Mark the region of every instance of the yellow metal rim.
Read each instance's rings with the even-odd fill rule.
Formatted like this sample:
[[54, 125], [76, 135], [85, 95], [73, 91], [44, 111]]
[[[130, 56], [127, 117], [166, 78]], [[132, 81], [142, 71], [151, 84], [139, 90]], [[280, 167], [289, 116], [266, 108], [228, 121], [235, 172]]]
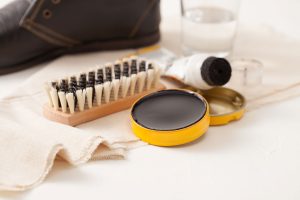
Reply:
[[[207, 102], [200, 94], [187, 90], [177, 89], [179, 90], [188, 92], [194, 94], [200, 98], [205, 102], [206, 106], [206, 111], [203, 117], [197, 122], [187, 127], [180, 129], [173, 130], [167, 131], [163, 131], [155, 130], [144, 127], [136, 122], [130, 114], [131, 126], [132, 130], [136, 136], [140, 138], [143, 141], [150, 144], [158, 146], [174, 146], [183, 144], [191, 142], [195, 140], [204, 134], [207, 130], [210, 124], [209, 107]], [[132, 109], [136, 103], [142, 98], [135, 102], [131, 109], [131, 113], [132, 113]]]
[[224, 125], [229, 123], [229, 122], [238, 120], [242, 118], [245, 112], [245, 109], [240, 109], [239, 111], [224, 115], [211, 115], [210, 118], [210, 125], [215, 126]]

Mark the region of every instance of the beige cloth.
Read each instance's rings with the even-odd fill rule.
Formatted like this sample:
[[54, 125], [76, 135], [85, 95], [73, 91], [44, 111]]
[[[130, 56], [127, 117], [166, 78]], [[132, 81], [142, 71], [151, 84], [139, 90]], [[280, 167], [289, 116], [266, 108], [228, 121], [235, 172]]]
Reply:
[[95, 64], [99, 64], [116, 59], [127, 52], [119, 52], [107, 56], [104, 52], [102, 57], [110, 60], [100, 60], [98, 54], [93, 54], [77, 56], [71, 59], [68, 57], [61, 58], [51, 63], [28, 79], [25, 83], [15, 90], [8, 96], [0, 100], [0, 190], [23, 190], [28, 189], [42, 182], [51, 169], [55, 158], [58, 156], [73, 165], [77, 165], [86, 162], [91, 159], [122, 159], [126, 149], [138, 145], [144, 145], [131, 133], [129, 122], [129, 111], [123, 111], [76, 127], [72, 127], [49, 121], [42, 116], [42, 105], [48, 101], [43, 91], [43, 83], [52, 78], [57, 78], [80, 71], [87, 70]]
[[[73, 165], [77, 165], [86, 162], [91, 159], [118, 159], [123, 158], [126, 149], [145, 144], [137, 139], [131, 132], [129, 124], [129, 111], [123, 111], [79, 126], [75, 128], [49, 121], [42, 116], [42, 105], [47, 102], [46, 96], [43, 92], [43, 82], [82, 71], [86, 71], [90, 67], [112, 61], [133, 52], [131, 51], [118, 51], [116, 52], [94, 53], [72, 56], [68, 56], [55, 60], [30, 77], [8, 96], [0, 100], [0, 190], [26, 190], [42, 182], [51, 169], [55, 158], [60, 157]], [[300, 46], [294, 44], [292, 53], [287, 53], [283, 57], [282, 52], [269, 54], [267, 50], [255, 54], [252, 52], [257, 52], [256, 48], [250, 48], [250, 44], [260, 44], [260, 42], [250, 41], [248, 47], [249, 51], [243, 52], [241, 48], [237, 57], [243, 57], [243, 55], [249, 55], [249, 57], [257, 58], [263, 62], [265, 71], [264, 78], [264, 84], [252, 94], [248, 96], [248, 110], [252, 110], [276, 102], [284, 100], [300, 95], [300, 87], [299, 78], [300, 68], [298, 68], [299, 58], [296, 53]], [[290, 41], [284, 41], [278, 45], [282, 49], [291, 48]], [[274, 42], [270, 42], [265, 48], [276, 49], [275, 47], [271, 46]], [[275, 35], [273, 41], [282, 41]], [[270, 35], [267, 30], [266, 35]]]

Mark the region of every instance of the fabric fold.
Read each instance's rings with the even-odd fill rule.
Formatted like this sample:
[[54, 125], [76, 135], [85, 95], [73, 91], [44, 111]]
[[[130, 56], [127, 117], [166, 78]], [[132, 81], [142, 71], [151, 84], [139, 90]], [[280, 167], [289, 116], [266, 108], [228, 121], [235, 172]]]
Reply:
[[[84, 69], [84, 65], [72, 68], [67, 67], [71, 64], [67, 62], [66, 67], [59, 65], [50, 66], [46, 67], [27, 79], [26, 81], [4, 98], [0, 99], [0, 190], [20, 191], [29, 189], [39, 184], [45, 179], [52, 168], [55, 159], [63, 160], [72, 165], [78, 165], [91, 160], [116, 159], [123, 159], [128, 148], [144, 145], [131, 132], [129, 122], [129, 112], [128, 110], [117, 113], [74, 127], [69, 126], [50, 121], [43, 117], [42, 108], [47, 101], [47, 97], [43, 91], [43, 83], [54, 78], [58, 78], [67, 74], [79, 72], [79, 68]], [[66, 56], [63, 60], [68, 59]]]
[[[0, 190], [24, 190], [35, 186], [43, 181], [51, 169], [54, 161], [57, 156], [73, 165], [78, 165], [84, 163], [93, 158], [93, 160], [100, 159], [120, 159], [124, 157], [126, 146], [121, 144], [117, 145], [118, 141], [113, 138], [102, 137], [100, 129], [98, 133], [64, 125], [49, 121], [42, 116], [40, 104], [36, 103], [40, 100], [41, 102], [44, 96], [40, 94], [26, 98], [16, 99], [9, 101], [0, 101], [0, 156], [1, 160], [0, 171]], [[120, 142], [127, 141], [135, 141], [127, 137], [125, 133], [124, 138], [119, 138]], [[32, 105], [34, 101], [35, 105]]]

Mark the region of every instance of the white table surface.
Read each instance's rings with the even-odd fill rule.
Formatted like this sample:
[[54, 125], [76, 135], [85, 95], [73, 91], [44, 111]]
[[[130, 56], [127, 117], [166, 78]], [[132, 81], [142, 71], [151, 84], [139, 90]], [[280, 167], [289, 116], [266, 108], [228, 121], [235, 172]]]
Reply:
[[[217, 200], [221, 199], [236, 200], [251, 200], [255, 199], [268, 200], [300, 200], [300, 125], [299, 120], [300, 96], [284, 102], [270, 105], [248, 113], [238, 122], [232, 123], [226, 126], [211, 127], [205, 135], [191, 144], [172, 148], [164, 148], [152, 146], [142, 147], [129, 151], [126, 160], [94, 161], [78, 167], [73, 167], [64, 162], [56, 162], [52, 171], [43, 183], [34, 189], [24, 192], [0, 192], [0, 199], [27, 199], [34, 200], [73, 199], [138, 199], [154, 199], [177, 200], [194, 199]], [[298, 11], [300, 7], [300, 3], [295, 0], [289, 1], [279, 0], [251, 1], [242, 1], [241, 14], [241, 23], [254, 25], [267, 24], [290, 36], [299, 44], [300, 30], [296, 25], [300, 18]], [[163, 20], [162, 25], [162, 44], [178, 53], [179, 49], [179, 1], [163, 0], [162, 5]], [[43, 65], [10, 75], [0, 76], [0, 97], [6, 94], [34, 72], [40, 69]], [[300, 74], [299, 66], [294, 72]], [[5, 3], [5, 0], [0, 5]]]

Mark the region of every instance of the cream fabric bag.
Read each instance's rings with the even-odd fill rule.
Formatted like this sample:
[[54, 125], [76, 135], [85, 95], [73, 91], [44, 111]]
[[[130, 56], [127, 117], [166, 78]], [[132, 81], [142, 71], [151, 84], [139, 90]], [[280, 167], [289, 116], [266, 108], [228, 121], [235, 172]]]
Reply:
[[91, 159], [122, 159], [127, 148], [135, 147], [137, 145], [143, 145], [131, 132], [129, 122], [129, 111], [123, 111], [76, 127], [72, 127], [53, 122], [44, 118], [42, 114], [42, 105], [48, 102], [43, 90], [43, 84], [45, 81], [66, 76], [76, 72], [85, 71], [97, 64], [102, 64], [108, 61], [113, 61], [129, 52], [124, 51], [114, 53], [102, 53], [100, 58], [107, 58], [101, 60], [97, 53], [71, 57], [64, 57], [52, 62], [32, 76], [24, 83], [7, 97], [0, 99], [0, 190], [24, 190], [32, 187], [42, 182], [51, 169], [55, 158], [59, 157], [73, 165], [77, 165], [86, 162]]
[[[82, 71], [86, 71], [91, 67], [113, 61], [133, 52], [131, 51], [118, 51], [114, 52], [94, 53], [63, 57], [48, 64], [30, 77], [10, 94], [4, 98], [0, 99], [0, 190], [26, 190], [42, 182], [51, 169], [54, 159], [58, 157], [65, 160], [71, 164], [76, 165], [86, 162], [91, 159], [123, 159], [126, 149], [144, 145], [132, 134], [129, 124], [129, 111], [123, 111], [79, 126], [75, 128], [49, 121], [42, 116], [42, 105], [47, 102], [46, 96], [43, 91], [43, 82], [73, 74]], [[293, 50], [289, 40], [280, 40], [279, 36], [273, 34], [272, 40], [262, 41], [241, 40], [237, 42], [244, 45], [238, 45], [236, 56], [241, 58], [245, 55], [261, 60], [265, 66], [264, 83], [257, 92], [255, 97], [249, 96], [247, 110], [254, 110], [267, 105], [295, 97], [300, 95], [299, 70], [298, 66], [300, 44], [293, 44]], [[276, 49], [284, 49], [288, 47], [292, 50], [283, 54]], [[266, 44], [264, 49], [257, 49], [254, 44]], [[267, 36], [272, 35], [268, 30], [263, 34]], [[245, 44], [248, 48], [244, 49]]]

